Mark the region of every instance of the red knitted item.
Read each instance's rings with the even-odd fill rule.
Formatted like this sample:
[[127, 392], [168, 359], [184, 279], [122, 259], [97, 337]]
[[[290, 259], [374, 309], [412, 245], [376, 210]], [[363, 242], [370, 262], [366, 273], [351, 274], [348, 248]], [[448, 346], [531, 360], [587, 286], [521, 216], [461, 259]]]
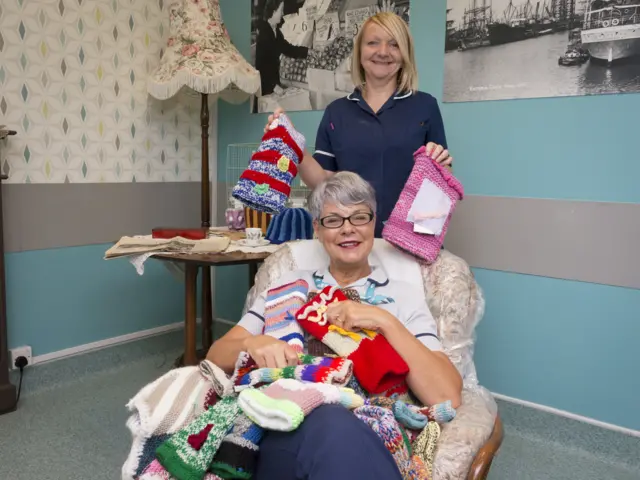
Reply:
[[362, 387], [370, 394], [379, 394], [404, 383], [409, 370], [408, 365], [389, 343], [381, 334], [369, 331], [363, 332], [346, 332], [330, 325], [324, 316], [324, 312], [329, 304], [348, 299], [336, 286], [327, 286], [297, 312], [296, 317], [301, 327], [336, 352], [339, 356], [347, 358], [353, 362], [353, 372]]

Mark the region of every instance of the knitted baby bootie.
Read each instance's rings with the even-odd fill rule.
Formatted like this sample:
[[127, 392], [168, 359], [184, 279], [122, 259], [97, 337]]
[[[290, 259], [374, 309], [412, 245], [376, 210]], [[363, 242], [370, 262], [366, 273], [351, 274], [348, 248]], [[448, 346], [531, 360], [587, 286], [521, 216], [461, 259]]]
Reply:
[[447, 401], [434, 405], [420, 409], [420, 413], [424, 414], [430, 421], [434, 421], [438, 423], [445, 423], [449, 422], [455, 418], [456, 414], [456, 410], [452, 407], [452, 403], [449, 399]]

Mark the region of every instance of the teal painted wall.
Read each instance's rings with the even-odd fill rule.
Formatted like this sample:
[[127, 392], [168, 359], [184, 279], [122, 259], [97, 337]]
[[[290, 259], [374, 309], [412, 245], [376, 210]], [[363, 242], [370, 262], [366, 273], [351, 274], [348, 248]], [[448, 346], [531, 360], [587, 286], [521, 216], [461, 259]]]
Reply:
[[181, 321], [184, 313], [183, 286], [160, 262], [151, 260], [146, 263], [144, 275], [140, 277], [127, 259], [103, 260], [104, 253], [110, 244], [12, 253], [6, 255], [8, 338], [9, 348], [30, 344], [34, 356]]
[[[476, 269], [477, 280], [484, 290], [487, 302], [486, 314], [478, 329], [476, 361], [481, 382], [494, 392], [546, 405], [634, 429], [640, 429], [637, 343], [640, 333], [640, 291], [599, 285]], [[609, 201], [640, 203], [640, 165], [637, 147], [637, 113], [640, 109], [640, 94], [448, 104], [441, 104], [449, 143], [456, 161], [455, 172], [464, 183], [467, 194], [524, 197]], [[413, 1], [411, 15], [412, 30], [415, 37], [421, 89], [442, 98], [445, 13], [446, 1]], [[248, 114], [248, 105], [236, 106], [221, 103], [219, 111], [219, 180], [224, 181], [226, 150], [228, 143], [258, 142], [267, 116]], [[236, 287], [247, 281], [246, 269], [236, 268], [225, 272], [217, 288], [218, 313], [227, 318], [239, 318], [245, 291]], [[234, 42], [243, 54], [249, 56], [250, 1], [222, 0], [222, 12]], [[322, 112], [300, 112], [290, 114], [296, 126], [313, 142]]]

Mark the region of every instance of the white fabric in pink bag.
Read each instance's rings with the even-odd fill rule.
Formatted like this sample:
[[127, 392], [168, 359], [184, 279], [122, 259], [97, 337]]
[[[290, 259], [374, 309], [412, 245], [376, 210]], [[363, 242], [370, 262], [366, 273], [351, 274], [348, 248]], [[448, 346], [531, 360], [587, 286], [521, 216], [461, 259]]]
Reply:
[[442, 247], [451, 217], [457, 204], [464, 196], [463, 186], [451, 173], [448, 168], [441, 166], [425, 153], [427, 149], [423, 146], [414, 153], [415, 164], [393, 210], [382, 231], [382, 237], [395, 246], [431, 264], [436, 260]]

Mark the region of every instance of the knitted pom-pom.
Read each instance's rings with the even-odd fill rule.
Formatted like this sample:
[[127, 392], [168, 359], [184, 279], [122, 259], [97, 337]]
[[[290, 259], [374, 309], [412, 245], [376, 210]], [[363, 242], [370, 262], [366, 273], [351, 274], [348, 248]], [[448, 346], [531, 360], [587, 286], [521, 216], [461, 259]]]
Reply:
[[311, 239], [313, 238], [313, 224], [311, 216], [304, 208], [288, 208], [278, 215], [273, 217], [268, 229], [266, 237], [272, 244], [281, 244], [289, 241]]

